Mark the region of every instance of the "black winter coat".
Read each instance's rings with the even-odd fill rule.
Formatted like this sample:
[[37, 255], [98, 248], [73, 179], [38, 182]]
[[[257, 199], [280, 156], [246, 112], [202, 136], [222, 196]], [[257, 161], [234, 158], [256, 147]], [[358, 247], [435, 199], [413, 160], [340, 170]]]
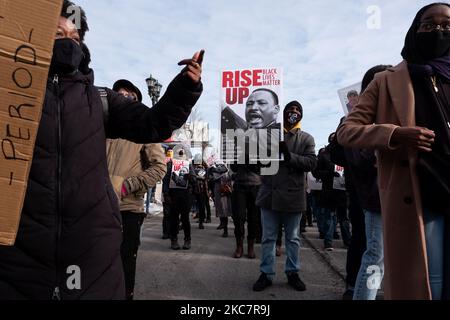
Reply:
[[124, 282], [120, 250], [122, 239], [121, 219], [117, 199], [109, 179], [106, 157], [106, 138], [124, 138], [136, 143], [149, 143], [160, 142], [170, 137], [173, 130], [182, 126], [201, 93], [201, 85], [188, 89], [188, 82], [179, 75], [170, 85], [166, 93], [155, 107], [150, 109], [140, 103], [129, 101], [108, 89], [109, 113], [106, 129], [104, 123], [104, 113], [98, 89], [93, 86], [94, 78], [91, 70], [87, 75], [79, 73], [73, 76], [49, 78], [43, 112], [39, 127], [17, 241], [14, 247], [0, 247], [0, 299], [32, 299], [36, 300], [61, 299], [65, 300], [88, 299], [123, 299], [125, 295]]
[[312, 173], [315, 178], [322, 180], [322, 190], [320, 196], [319, 205], [323, 208], [331, 209], [335, 209], [339, 207], [346, 206], [347, 197], [345, 191], [341, 190], [334, 190], [335, 164], [331, 161], [330, 154], [328, 148], [323, 151], [324, 152], [319, 153], [318, 158], [317, 167]]

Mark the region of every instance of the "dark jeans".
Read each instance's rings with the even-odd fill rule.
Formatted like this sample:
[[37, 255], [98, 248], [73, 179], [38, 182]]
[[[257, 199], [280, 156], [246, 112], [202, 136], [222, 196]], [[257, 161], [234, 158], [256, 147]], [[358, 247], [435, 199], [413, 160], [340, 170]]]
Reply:
[[[350, 223], [347, 210], [347, 206], [341, 206], [337, 207], [336, 212], [337, 220], [340, 226], [341, 231], [342, 239], [345, 245], [349, 247], [351, 244], [351, 236], [352, 238]], [[361, 212], [363, 216], [364, 218], [364, 214]]]
[[235, 185], [233, 193], [233, 199], [234, 203], [233, 208], [233, 219], [235, 227], [235, 237], [238, 239], [243, 239], [245, 236], [245, 222], [247, 222], [248, 238], [252, 240], [256, 239], [258, 235], [258, 220], [257, 216], [260, 214], [258, 209], [255, 204], [259, 186], [251, 186]]
[[346, 282], [348, 287], [354, 287], [361, 266], [362, 258], [366, 250], [366, 247], [365, 218], [364, 212], [359, 203], [359, 199], [355, 193], [349, 192], [349, 215], [352, 226], [352, 236], [347, 256], [347, 263], [346, 267], [347, 275]]
[[170, 201], [171, 199], [170, 208], [170, 235], [172, 240], [178, 240], [180, 216], [184, 232], [184, 240], [191, 240], [191, 227], [189, 218], [190, 212], [192, 205], [192, 197], [190, 193], [186, 190], [182, 189], [172, 189], [169, 191]]
[[162, 225], [163, 229], [163, 236], [165, 236], [169, 237], [171, 233], [170, 232], [170, 205], [166, 203], [163, 203], [163, 221]]
[[[209, 201], [208, 197], [205, 193], [197, 194], [195, 195], [199, 214], [199, 223], [204, 223], [207, 218], [205, 214], [206, 214], [205, 209], [205, 207], [208, 211], [209, 203], [207, 207], [207, 202], [210, 202]], [[209, 216], [210, 218], [211, 214], [209, 211]]]
[[123, 237], [123, 241], [121, 247], [121, 254], [125, 278], [126, 294], [127, 300], [133, 300], [135, 281], [136, 267], [137, 255], [140, 244], [140, 236], [141, 228], [145, 218], [145, 213], [135, 213], [127, 211], [122, 211]]

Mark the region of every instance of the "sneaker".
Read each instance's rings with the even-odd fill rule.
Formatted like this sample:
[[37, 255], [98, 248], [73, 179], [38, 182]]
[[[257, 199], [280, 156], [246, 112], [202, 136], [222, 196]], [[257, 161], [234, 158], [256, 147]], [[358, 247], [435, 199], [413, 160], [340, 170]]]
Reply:
[[185, 240], [183, 247], [183, 250], [190, 250], [191, 248], [191, 240]]
[[253, 291], [257, 292], [261, 292], [272, 285], [272, 281], [269, 279], [268, 278], [266, 274], [262, 273], [260, 277], [253, 287]]
[[292, 273], [287, 275], [288, 279], [288, 284], [293, 288], [298, 291], [302, 291], [300, 292], [306, 291], [306, 287], [305, 285], [297, 273]]
[[334, 251], [334, 247], [333, 249], [332, 245], [326, 245], [325, 247], [325, 251], [329, 252], [333, 252]]
[[172, 240], [171, 245], [171, 249], [174, 250], [179, 250], [181, 249], [179, 243], [178, 245], [178, 240]]

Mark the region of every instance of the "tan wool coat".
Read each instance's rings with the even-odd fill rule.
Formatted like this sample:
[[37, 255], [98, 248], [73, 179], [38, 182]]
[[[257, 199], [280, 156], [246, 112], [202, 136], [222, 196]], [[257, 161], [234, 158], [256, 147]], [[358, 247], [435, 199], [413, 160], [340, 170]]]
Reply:
[[392, 149], [391, 138], [397, 127], [407, 127], [416, 125], [415, 116], [415, 98], [411, 79], [406, 61], [382, 73], [377, 74], [374, 80], [362, 95], [359, 103], [338, 130], [338, 139], [341, 144], [347, 147], [377, 149], [380, 193], [384, 228], [385, 254], [385, 289], [386, 299], [403, 300], [431, 300], [431, 291], [428, 276], [427, 256], [420, 187], [416, 169], [418, 158], [416, 151], [402, 147]]

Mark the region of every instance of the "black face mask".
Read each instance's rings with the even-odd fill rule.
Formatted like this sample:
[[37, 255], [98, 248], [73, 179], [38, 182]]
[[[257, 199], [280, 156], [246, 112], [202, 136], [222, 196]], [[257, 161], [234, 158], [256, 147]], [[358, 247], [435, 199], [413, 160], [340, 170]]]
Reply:
[[79, 67], [84, 56], [81, 46], [71, 39], [67, 38], [55, 40], [53, 51], [53, 56], [51, 66], [51, 70], [53, 73], [68, 74], [75, 72]]
[[436, 31], [429, 32], [417, 33], [416, 35], [417, 47], [421, 56], [426, 60], [429, 61], [445, 56], [449, 52], [450, 46], [450, 32], [446, 32], [435, 30]]

